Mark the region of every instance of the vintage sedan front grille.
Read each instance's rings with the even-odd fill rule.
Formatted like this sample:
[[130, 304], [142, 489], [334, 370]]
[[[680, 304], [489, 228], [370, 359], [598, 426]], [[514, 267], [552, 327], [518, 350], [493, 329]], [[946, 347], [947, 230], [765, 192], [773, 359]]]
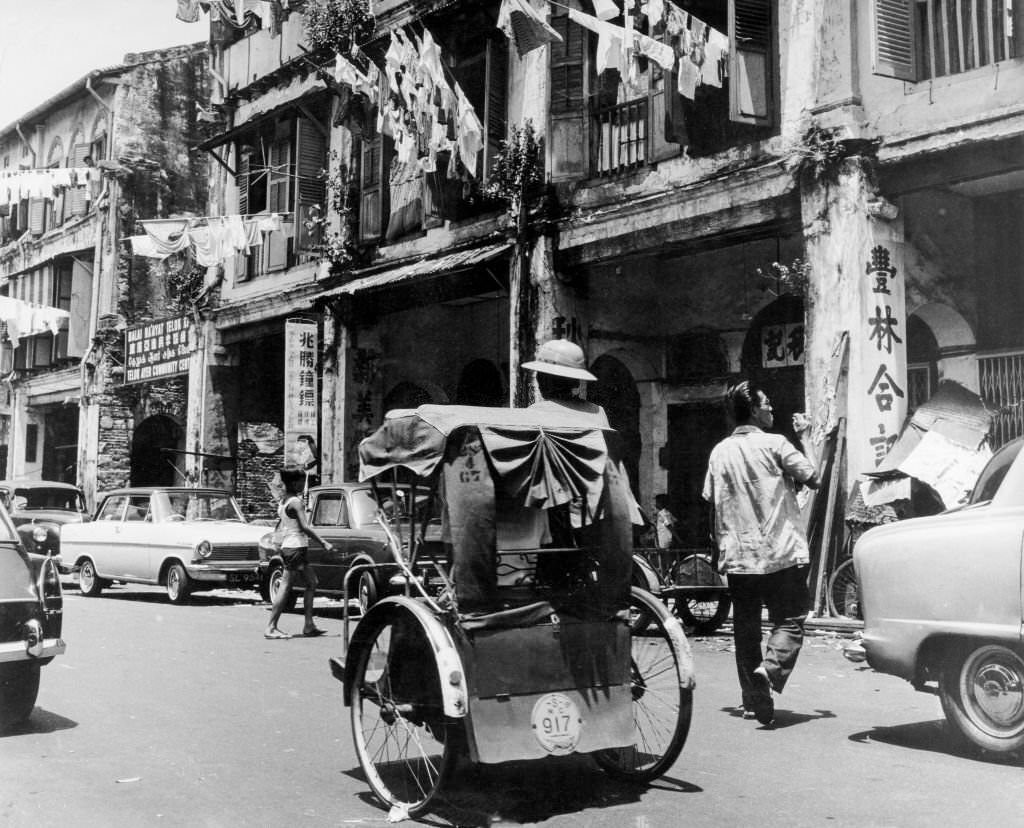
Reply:
[[257, 543], [241, 543], [239, 544], [218, 544], [213, 547], [211, 553], [205, 560], [211, 562], [253, 561], [257, 561], [259, 557]]

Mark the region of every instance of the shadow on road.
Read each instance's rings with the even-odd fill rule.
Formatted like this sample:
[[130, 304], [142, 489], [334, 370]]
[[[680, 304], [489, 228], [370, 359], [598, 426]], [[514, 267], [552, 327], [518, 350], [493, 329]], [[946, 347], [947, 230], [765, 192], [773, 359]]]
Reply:
[[[162, 604], [170, 607], [177, 606], [170, 602], [164, 591], [136, 591], [129, 587], [121, 587], [114, 585], [104, 589], [102, 594], [97, 600], [115, 600], [143, 603]], [[261, 599], [253, 593], [241, 592], [236, 595], [230, 595], [207, 593], [197, 593], [190, 595], [187, 602], [180, 606], [219, 606], [261, 603]]]
[[918, 722], [892, 726], [878, 726], [866, 731], [857, 732], [848, 737], [850, 741], [862, 743], [877, 742], [889, 745], [917, 750], [942, 753], [987, 764], [1008, 765], [1018, 765], [1022, 763], [1022, 756], [1012, 754], [996, 754], [975, 752], [958, 744], [947, 731], [947, 725], [944, 718], [925, 722]]
[[31, 734], [44, 734], [73, 729], [79, 726], [77, 722], [37, 706], [33, 711], [30, 718], [26, 721], [18, 724], [5, 731], [0, 731], [0, 738]]
[[[774, 722], [769, 726], [773, 729], [781, 729], [807, 723], [813, 721], [837, 718], [832, 711], [819, 709], [811, 713], [801, 713], [784, 709], [776, 708]], [[743, 714], [741, 709], [737, 707], [725, 707], [720, 710], [735, 718], [741, 718]]]
[[[423, 824], [446, 827], [477, 828], [499, 824], [525, 824], [542, 822], [557, 816], [579, 813], [596, 808], [605, 808], [639, 803], [647, 787], [629, 784], [610, 779], [585, 755], [538, 761], [512, 762], [486, 766], [460, 761], [448, 786], [441, 790], [428, 815], [419, 819]], [[650, 788], [685, 793], [700, 793], [704, 790], [696, 785], [666, 775], [653, 783]], [[364, 801], [386, 813], [386, 808], [367, 791], [357, 795]], [[361, 769], [355, 768], [345, 774], [366, 784]]]

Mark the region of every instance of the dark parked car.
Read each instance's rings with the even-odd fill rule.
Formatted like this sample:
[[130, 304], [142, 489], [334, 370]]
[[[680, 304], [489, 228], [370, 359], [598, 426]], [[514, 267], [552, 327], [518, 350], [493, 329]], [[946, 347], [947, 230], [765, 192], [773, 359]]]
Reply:
[[36, 555], [26, 551], [6, 510], [0, 504], [0, 731], [28, 718], [34, 707], [38, 693], [41, 667], [66, 650], [62, 636], [63, 595], [58, 570], [52, 558]]
[[[378, 504], [370, 484], [349, 482], [310, 488], [307, 514], [309, 521], [319, 535], [332, 544], [334, 551], [328, 555], [318, 542], [310, 541], [308, 556], [319, 578], [318, 593], [341, 598], [345, 585], [345, 577], [351, 568], [365, 564], [374, 565], [353, 574], [348, 583], [349, 598], [357, 598], [362, 609], [367, 609], [383, 596], [403, 591], [398, 567], [392, 564], [394, 558], [389, 546], [388, 534], [377, 520]], [[280, 588], [283, 565], [280, 554], [275, 548], [276, 532], [267, 534], [261, 542], [263, 553], [270, 561], [262, 591], [266, 599], [273, 600]], [[389, 488], [377, 487], [386, 512], [392, 519], [398, 537], [408, 539], [409, 516], [401, 488], [398, 498], [392, 498]], [[440, 548], [440, 526], [437, 520], [427, 520], [425, 539]], [[303, 587], [300, 578], [286, 606], [292, 606]]]
[[90, 519], [81, 490], [71, 484], [60, 482], [32, 480], [0, 480], [0, 500], [5, 506], [27, 550], [34, 553], [53, 557], [60, 571], [64, 573], [73, 571], [74, 567], [62, 561], [60, 554], [60, 527], [69, 523], [81, 523]]

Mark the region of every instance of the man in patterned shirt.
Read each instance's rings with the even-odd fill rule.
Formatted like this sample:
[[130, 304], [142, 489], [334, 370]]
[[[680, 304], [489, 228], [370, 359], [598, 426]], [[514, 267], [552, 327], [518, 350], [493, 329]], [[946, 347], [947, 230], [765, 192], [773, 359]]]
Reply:
[[[735, 653], [745, 718], [753, 717], [766, 726], [774, 720], [773, 692], [781, 692], [795, 664], [802, 644], [808, 601], [806, 579], [809, 560], [808, 544], [801, 524], [796, 495], [796, 484], [818, 488], [817, 472], [807, 458], [782, 435], [766, 433], [774, 421], [771, 403], [765, 393], [750, 381], [735, 384], [728, 395], [737, 425], [732, 434], [716, 445], [711, 454], [702, 496], [713, 505], [715, 535], [720, 552], [719, 569], [727, 575], [733, 606]], [[761, 607], [767, 607], [771, 628], [762, 660]]]

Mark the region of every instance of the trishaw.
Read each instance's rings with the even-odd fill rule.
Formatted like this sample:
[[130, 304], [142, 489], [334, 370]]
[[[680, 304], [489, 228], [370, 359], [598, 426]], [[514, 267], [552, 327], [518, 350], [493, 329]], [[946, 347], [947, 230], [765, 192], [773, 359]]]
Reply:
[[[577, 414], [514, 409], [427, 405], [388, 413], [381, 428], [360, 443], [360, 479], [410, 487], [403, 501], [416, 505], [425, 490], [437, 510], [411, 509], [404, 523], [381, 516], [381, 524], [395, 533], [392, 583], [405, 592], [382, 599], [360, 618], [350, 637], [345, 615], [345, 656], [331, 659], [332, 674], [343, 682], [356, 752], [373, 793], [394, 810], [412, 816], [425, 812], [461, 757], [486, 764], [588, 753], [611, 776], [644, 784], [664, 774], [677, 759], [689, 731], [694, 681], [691, 652], [680, 622], [652, 594], [631, 585], [631, 511], [635, 506], [621, 462], [616, 433], [580, 422]], [[639, 611], [652, 619], [644, 632], [632, 636], [629, 621]]]

